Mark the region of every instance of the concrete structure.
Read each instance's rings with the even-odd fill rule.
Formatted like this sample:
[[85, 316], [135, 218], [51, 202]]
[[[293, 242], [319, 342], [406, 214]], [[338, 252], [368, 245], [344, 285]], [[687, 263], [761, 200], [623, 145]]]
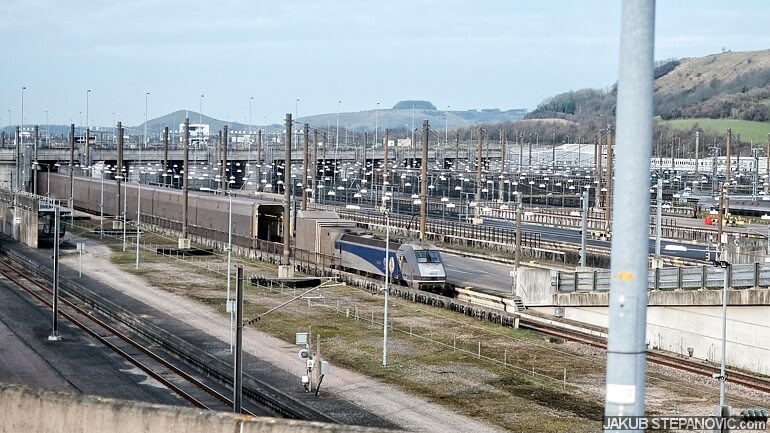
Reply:
[[[646, 338], [648, 348], [665, 350], [682, 355], [716, 363], [720, 362], [722, 290], [681, 290], [667, 291], [648, 291], [648, 304]], [[727, 351], [726, 362], [728, 366], [747, 370], [766, 375], [770, 373], [770, 348], [766, 343], [770, 338], [770, 329], [767, 325], [767, 319], [770, 315], [770, 290], [766, 288], [728, 290], [727, 339]], [[608, 291], [557, 293], [545, 270], [527, 269], [520, 272], [518, 292], [524, 302], [531, 310], [551, 315], [557, 311], [564, 318], [604, 328], [608, 327]]]
[[14, 385], [0, 384], [0, 432], [36, 432], [40, 433], [57, 432], [98, 433], [116, 431], [136, 433], [156, 433], [176, 432], [199, 433], [233, 432], [252, 433], [370, 433], [394, 431], [384, 429], [348, 426], [261, 417], [256, 418], [224, 412], [204, 411], [196, 409], [126, 401], [80, 395], [40, 391]]
[[10, 237], [20, 242], [33, 248], [38, 248], [38, 215], [39, 205], [37, 200], [35, 200], [31, 194], [17, 193], [4, 190], [0, 190], [0, 225], [2, 234]]

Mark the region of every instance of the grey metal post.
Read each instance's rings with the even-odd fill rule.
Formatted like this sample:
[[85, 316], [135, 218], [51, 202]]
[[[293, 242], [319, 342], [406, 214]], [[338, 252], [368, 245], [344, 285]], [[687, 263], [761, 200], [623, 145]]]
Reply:
[[614, 205], [615, 218], [612, 242], [605, 410], [607, 416], [644, 416], [646, 353], [645, 337], [647, 304], [649, 200], [649, 178], [653, 122], [653, 76], [654, 20], [655, 2], [648, 0], [624, 0], [622, 4], [620, 53], [617, 108], [617, 177]]
[[69, 164], [70, 190], [70, 200], [74, 207], [74, 156], [75, 134], [75, 125], [71, 123], [70, 127], [69, 138], [70, 151]]
[[182, 226], [181, 235], [182, 239], [186, 239], [188, 230], [188, 176], [189, 154], [189, 118], [185, 118], [182, 134], [183, 134], [183, 177], [182, 185], [183, 193], [182, 220]]
[[303, 163], [302, 197], [301, 210], [307, 210], [307, 196], [308, 182], [309, 144], [309, 126], [306, 122], [303, 125], [304, 142]]
[[32, 160], [34, 161], [34, 165], [32, 168], [33, 179], [32, 180], [33, 184], [32, 186], [33, 194], [37, 196], [37, 175], [39, 167], [37, 163], [38, 152], [39, 138], [39, 126], [35, 124], [33, 131], [34, 131], [33, 140], [33, 151]]
[[482, 179], [482, 163], [483, 135], [484, 131], [480, 126], [478, 130], [477, 157], [477, 169], [476, 188], [475, 197], [476, 205], [476, 209], [475, 216], [478, 217], [480, 216], [481, 189], [482, 189], [481, 183]]
[[588, 223], [587, 225], [588, 217], [588, 208], [589, 196], [588, 191], [584, 190], [582, 196], [581, 230], [581, 245], [580, 264], [581, 268], [586, 266], [587, 258], [587, 239]]
[[291, 200], [291, 165], [292, 117], [291, 113], [286, 113], [286, 136], [283, 178], [284, 186], [284, 192], [283, 237], [283, 248], [282, 265], [289, 265], [291, 228], [290, 226]]
[[240, 414], [242, 405], [242, 346], [243, 324], [243, 267], [238, 265], [236, 277], [236, 295], [237, 299], [236, 314], [236, 346], [234, 364], [234, 377], [233, 381], [234, 385], [234, 406], [233, 411]]
[[229, 310], [230, 314], [230, 354], [233, 350], [233, 322], [234, 318], [231, 303], [231, 278], [232, 256], [232, 191], [228, 191], [228, 236], [227, 259], [227, 281], [226, 304], [226, 310]]
[[20, 127], [16, 127], [15, 144], [15, 161], [16, 165], [15, 169], [16, 173], [16, 187], [12, 189], [15, 191], [20, 191], [22, 178], [21, 177], [21, 167], [22, 163], [21, 158], [21, 151], [23, 144], [23, 135]]
[[[120, 218], [124, 211], [125, 213], [125, 208], [121, 209], [121, 182], [125, 181], [124, 174], [124, 163], [123, 158], [124, 144], [124, 140], [122, 122], [117, 122], [117, 126], [116, 130], [117, 136], [117, 167], [115, 179], [116, 179], [117, 193], [117, 199], [116, 204], [117, 210], [116, 217]], [[125, 237], [124, 239], [124, 251], [125, 249]]]
[[163, 146], [164, 150], [163, 157], [163, 168], [162, 179], [164, 187], [167, 183], [166, 180], [169, 176], [168, 171], [168, 156], [169, 134], [169, 128], [164, 126], [163, 133]]
[[[385, 197], [386, 187], [386, 183], [384, 183], [388, 180], [389, 152], [389, 129], [386, 127], [384, 135], [384, 144], [383, 142], [384, 150], [383, 175], [382, 176], [383, 193], [383, 197]], [[384, 202], [382, 207], [386, 207]]]
[[422, 152], [421, 171], [420, 194], [420, 210], [419, 233], [419, 237], [420, 241], [425, 241], [425, 236], [427, 217], [428, 195], [427, 197], [428, 185], [428, 135], [429, 123], [427, 119], [423, 121], [422, 138]]
[[662, 218], [662, 198], [663, 180], [659, 175], [657, 182], [657, 192], [656, 199], [657, 203], [656, 210], [656, 228], [655, 251], [656, 266], [659, 266], [661, 257]]
[[59, 242], [60, 208], [57, 204], [54, 208], [54, 228], [53, 251], [53, 296], [52, 319], [52, 334], [48, 338], [49, 341], [56, 341], [61, 339], [58, 333], [58, 307], [59, 285]]
[[516, 293], [518, 277], [518, 271], [520, 266], [521, 248], [521, 239], [522, 235], [521, 228], [522, 196], [520, 192], [517, 191], [516, 198], [516, 229], [514, 270], [513, 286], [512, 290], [515, 297]]
[[388, 312], [389, 290], [389, 284], [390, 270], [389, 265], [390, 261], [389, 250], [389, 213], [386, 207], [385, 213], [386, 225], [386, 245], [384, 269], [385, 270], [384, 287], [384, 309], [383, 332], [383, 367], [387, 366], [387, 351], [388, 329]]
[[221, 166], [222, 192], [229, 188], [228, 163], [227, 149], [228, 145], [228, 126], [224, 125], [222, 136], [222, 168]]
[[721, 332], [722, 344], [721, 351], [720, 374], [719, 380], [720, 384], [719, 389], [720, 393], [719, 400], [719, 404], [720, 408], [724, 408], [725, 404], [725, 384], [726, 378], [725, 374], [726, 352], [726, 326], [727, 302], [729, 279], [729, 273], [731, 264], [725, 262], [721, 262], [727, 265], [723, 268], [724, 274], [724, 278], [722, 300], [722, 328]]
[[[700, 136], [699, 131], [696, 131], [695, 140], [695, 179], [699, 181], [699, 142]], [[699, 186], [699, 183], [694, 184]]]
[[312, 182], [311, 195], [314, 203], [318, 203], [316, 195], [317, 180], [318, 174], [318, 160], [317, 156], [318, 148], [318, 130], [314, 129], [313, 149], [312, 164]]

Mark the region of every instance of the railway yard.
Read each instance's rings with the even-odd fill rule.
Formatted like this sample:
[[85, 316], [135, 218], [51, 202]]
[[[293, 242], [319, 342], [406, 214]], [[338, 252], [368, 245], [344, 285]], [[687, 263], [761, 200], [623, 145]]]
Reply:
[[[332, 285], [289, 303], [303, 289], [245, 285], [244, 317], [252, 317], [280, 307], [244, 332], [245, 368], [244, 408], [255, 413], [419, 431], [483, 431], [596, 431], [601, 419], [606, 356], [600, 339], [532, 323], [529, 330], [523, 317], [519, 330], [401, 298], [391, 297], [387, 368], [382, 368], [382, 294], [356, 285]], [[75, 220], [70, 241], [85, 243], [83, 279], [77, 278], [80, 257], [74, 250], [62, 257], [65, 301], [73, 296], [66, 293], [89, 280], [88, 287], [106, 291], [77, 302], [97, 309], [146, 345], [181, 364], [182, 374], [168, 380], [170, 366], [159, 366], [165, 389], [181, 388], [195, 396], [188, 405], [225, 409], [231, 402], [230, 328], [226, 311], [227, 259], [220, 250], [214, 256], [194, 257], [163, 256], [156, 253], [158, 247], [175, 247], [177, 239], [148, 231], [143, 236], [139, 270], [135, 269], [133, 246], [124, 253], [120, 237], [100, 238], [96, 220]], [[708, 414], [716, 393], [709, 371], [686, 359], [657, 360], [651, 354], [647, 382], [648, 413]], [[293, 342], [295, 332], [309, 332], [320, 357], [331, 362], [332, 370], [322, 383], [318, 397], [305, 393], [300, 380], [304, 365]], [[745, 406], [767, 405], [767, 386], [763, 392], [758, 378], [751, 389], [730, 382], [728, 393], [730, 400]], [[235, 262], [244, 267], [246, 275], [269, 276], [278, 273], [275, 264], [236, 256]], [[6, 259], [0, 270], [5, 284], [18, 279], [23, 286], [36, 286]], [[23, 263], [35, 254], [25, 249], [7, 254]], [[151, 363], [139, 348], [123, 347], [123, 352], [137, 352], [142, 364]], [[271, 402], [253, 401], [252, 393], [277, 397]], [[207, 378], [195, 386], [183, 374]], [[147, 382], [161, 388], [157, 377]], [[201, 363], [220, 372], [202, 370]], [[200, 391], [208, 387], [219, 390], [212, 393]]]

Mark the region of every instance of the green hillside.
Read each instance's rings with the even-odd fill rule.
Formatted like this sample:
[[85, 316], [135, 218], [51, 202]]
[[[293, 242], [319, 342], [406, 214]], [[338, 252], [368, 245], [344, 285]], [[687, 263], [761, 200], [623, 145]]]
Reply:
[[725, 134], [728, 128], [732, 129], [733, 135], [740, 134], [740, 139], [742, 142], [767, 143], [768, 137], [770, 133], [770, 122], [763, 122], [742, 120], [724, 119], [698, 118], [682, 119], [660, 120], [659, 123], [670, 127], [674, 129], [687, 131], [697, 127], [701, 128], [709, 135], [714, 134], [716, 135]]

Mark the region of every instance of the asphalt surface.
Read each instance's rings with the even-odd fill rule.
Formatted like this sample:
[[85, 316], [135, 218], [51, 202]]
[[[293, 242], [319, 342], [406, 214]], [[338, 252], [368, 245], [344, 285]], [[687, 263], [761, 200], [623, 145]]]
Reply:
[[[547, 241], [562, 242], [571, 243], [579, 246], [581, 242], [581, 235], [579, 231], [570, 229], [529, 224], [522, 224], [522, 231], [529, 233], [539, 233], [542, 240]], [[706, 247], [689, 243], [666, 240], [661, 240], [661, 256], [700, 260], [705, 260], [706, 251]], [[515, 229], [515, 222], [509, 220], [489, 218], [484, 218], [484, 224], [507, 229]], [[589, 236], [587, 240], [588, 246], [607, 248], [611, 248], [611, 242], [605, 240], [593, 239]], [[651, 238], [648, 243], [649, 249], [649, 253], [653, 254], [655, 250], [655, 241]]]
[[4, 278], [0, 278], [0, 381], [24, 385], [45, 390], [66, 392], [137, 401], [174, 405], [189, 405], [166, 388], [158, 386], [143, 373], [114, 353], [64, 320], [59, 320], [60, 341], [47, 341], [52, 329], [52, 318], [50, 310], [32, 299], [30, 295], [13, 286]]
[[495, 262], [489, 262], [482, 259], [469, 258], [458, 256], [452, 254], [442, 253], [442, 258], [447, 276], [447, 281], [459, 287], [473, 287], [481, 291], [489, 291], [496, 294], [511, 294], [512, 282], [510, 273], [513, 269], [512, 265], [503, 264]]
[[[157, 388], [146, 383], [144, 374], [133, 374], [127, 371], [134, 368], [101, 344], [82, 335], [78, 328], [67, 326], [66, 321], [60, 320], [60, 333], [64, 338], [59, 342], [47, 342], [51, 327], [51, 311], [28, 300], [29, 295], [15, 295], [0, 277], [0, 381], [38, 387], [41, 383], [45, 389], [62, 390], [107, 397], [176, 405], [187, 405], [184, 401], [164, 388]], [[296, 377], [247, 353], [243, 353], [244, 373], [276, 388], [312, 407], [331, 416], [345, 424], [390, 428], [398, 427], [376, 414], [328, 393], [315, 397], [303, 390]], [[233, 359], [229, 351], [229, 343], [200, 332], [169, 315], [87, 277], [78, 278], [78, 270], [63, 266], [59, 278], [74, 280], [101, 296], [183, 339], [228, 363]], [[0, 240], [6, 248], [12, 248], [35, 261], [51, 266], [51, 250], [33, 250], [4, 238]]]

